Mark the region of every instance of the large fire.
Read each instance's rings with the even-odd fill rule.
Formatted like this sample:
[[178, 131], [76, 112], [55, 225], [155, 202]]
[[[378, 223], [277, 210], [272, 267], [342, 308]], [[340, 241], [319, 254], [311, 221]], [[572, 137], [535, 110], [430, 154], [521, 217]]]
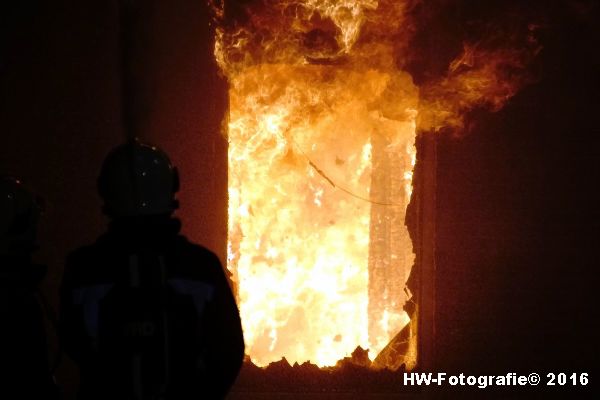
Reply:
[[[401, 60], [412, 29], [407, 17], [411, 2], [387, 0], [263, 0], [232, 7], [229, 23], [218, 7], [222, 23], [217, 29], [215, 55], [229, 82], [230, 108], [227, 129], [229, 148], [229, 186], [228, 265], [236, 287], [248, 353], [254, 363], [262, 366], [285, 357], [289, 362], [310, 362], [326, 367], [349, 355], [358, 346], [367, 349], [372, 360], [410, 320], [403, 307], [412, 294], [404, 287], [414, 262], [413, 247], [404, 220], [411, 197], [417, 128], [433, 129], [443, 125], [460, 125], [460, 113], [466, 105], [501, 102], [515, 93], [511, 85], [500, 85], [498, 75], [504, 54], [492, 52], [481, 58], [475, 47], [465, 47], [465, 52], [449, 68], [448, 76], [419, 90], [410, 75], [401, 69]], [[402, 360], [411, 368], [417, 359], [413, 351]]]

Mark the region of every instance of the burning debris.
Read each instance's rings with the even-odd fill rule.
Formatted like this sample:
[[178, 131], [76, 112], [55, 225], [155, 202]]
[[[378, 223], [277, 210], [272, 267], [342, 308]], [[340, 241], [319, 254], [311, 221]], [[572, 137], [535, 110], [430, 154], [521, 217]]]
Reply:
[[244, 365], [236, 384], [235, 393], [241, 396], [254, 393], [288, 393], [301, 392], [304, 396], [308, 393], [338, 393], [347, 396], [376, 392], [385, 393], [403, 393], [418, 392], [418, 386], [403, 386], [403, 375], [406, 370], [404, 366], [394, 371], [387, 370], [375, 370], [370, 367], [367, 351], [357, 348], [351, 356], [339, 361], [334, 367], [321, 368], [309, 362], [291, 364], [284, 358], [270, 364], [265, 368], [258, 367], [248, 360]]
[[528, 48], [518, 51], [508, 47], [483, 48], [469, 43], [449, 67], [446, 76], [416, 86], [411, 75], [403, 69], [414, 27], [410, 15], [417, 2], [385, 0], [332, 1], [328, 0], [262, 0], [214, 6], [217, 18], [215, 57], [228, 80], [230, 105], [226, 129], [229, 145], [229, 221], [228, 266], [236, 286], [249, 358], [260, 367], [284, 358], [296, 365], [311, 362], [320, 367], [335, 366], [359, 346], [367, 356], [360, 366], [395, 369], [414, 368], [417, 358], [416, 335], [419, 308], [411, 301], [412, 293], [406, 286], [415, 258], [411, 237], [404, 221], [411, 198], [416, 155], [415, 142], [418, 131], [434, 131], [444, 126], [462, 127], [462, 112], [481, 104], [497, 109], [524, 83], [516, 71], [525, 67], [538, 49], [533, 41]]

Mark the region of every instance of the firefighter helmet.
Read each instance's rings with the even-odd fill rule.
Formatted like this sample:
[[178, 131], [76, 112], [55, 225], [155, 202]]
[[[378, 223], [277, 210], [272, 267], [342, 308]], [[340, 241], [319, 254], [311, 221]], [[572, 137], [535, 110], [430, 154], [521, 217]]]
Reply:
[[104, 161], [98, 180], [98, 191], [104, 202], [104, 212], [111, 217], [126, 217], [170, 214], [179, 207], [175, 195], [179, 188], [179, 180], [177, 170], [171, 163], [166, 153], [155, 147], [134, 140], [118, 146], [111, 151]]

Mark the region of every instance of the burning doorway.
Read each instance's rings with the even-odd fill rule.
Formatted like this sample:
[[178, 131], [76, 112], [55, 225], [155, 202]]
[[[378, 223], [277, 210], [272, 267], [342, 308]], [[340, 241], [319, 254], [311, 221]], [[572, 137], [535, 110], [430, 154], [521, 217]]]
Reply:
[[[369, 365], [396, 369], [402, 365], [412, 369], [417, 363], [417, 332], [422, 314], [412, 295], [426, 302], [433, 288], [414, 272], [416, 245], [406, 224], [407, 207], [411, 204], [418, 132], [433, 131], [445, 126], [461, 128], [463, 112], [472, 107], [486, 105], [498, 110], [525, 80], [519, 73], [538, 49], [535, 40], [528, 37], [528, 47], [515, 49], [512, 40], [485, 45], [466, 42], [462, 53], [449, 65], [447, 74], [416, 86], [411, 75], [403, 69], [413, 28], [409, 15], [415, 2], [358, 0], [352, 1], [272, 1], [228, 2], [226, 7], [215, 7], [217, 18], [215, 56], [229, 83], [230, 110], [226, 128], [229, 144], [229, 225], [228, 264], [237, 291], [249, 356], [256, 365], [264, 366], [283, 357], [293, 363], [311, 362], [321, 367], [334, 365], [358, 347], [368, 350]], [[432, 266], [433, 261], [421, 255], [421, 262]]]
[[[216, 55], [230, 82], [229, 147], [229, 229], [228, 266], [235, 281], [250, 359], [263, 366], [284, 357], [291, 362], [312, 362], [322, 367], [335, 365], [359, 346], [368, 350], [371, 361], [410, 320], [403, 306], [412, 296], [405, 286], [414, 260], [412, 243], [404, 221], [412, 190], [412, 172], [415, 162], [415, 140], [418, 94], [410, 76], [393, 65], [393, 42], [359, 42], [359, 32], [384, 26], [365, 23], [364, 12], [378, 8], [369, 2], [352, 4], [307, 2], [292, 5], [279, 3], [250, 15], [249, 27], [218, 31]], [[406, 355], [406, 363], [415, 364], [415, 354]], [[289, 24], [304, 25], [288, 32]], [[256, 37], [261, 28], [265, 29], [264, 37]], [[403, 7], [393, 7], [400, 17]], [[372, 31], [370, 35], [379, 37], [383, 32]]]
[[230, 89], [229, 154], [229, 267], [234, 274], [250, 355], [255, 362], [266, 364], [284, 357], [293, 362], [311, 361], [321, 366], [332, 365], [359, 346], [370, 349], [375, 356], [409, 320], [402, 307], [408, 298], [403, 289], [414, 259], [410, 238], [403, 222], [412, 189], [411, 179], [414, 162], [415, 113], [409, 108], [401, 120], [388, 119], [369, 104], [382, 101], [388, 80], [402, 78], [374, 71], [367, 74], [339, 67], [274, 65], [247, 69], [237, 76]]

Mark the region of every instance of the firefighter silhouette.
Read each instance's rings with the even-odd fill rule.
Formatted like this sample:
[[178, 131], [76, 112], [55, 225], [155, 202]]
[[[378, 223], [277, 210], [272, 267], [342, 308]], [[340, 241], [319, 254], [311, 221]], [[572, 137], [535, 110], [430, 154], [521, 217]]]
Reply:
[[0, 352], [4, 366], [0, 380], [3, 393], [13, 393], [14, 398], [30, 398], [51, 399], [58, 398], [58, 391], [54, 384], [48, 360], [46, 327], [41, 293], [37, 287], [46, 274], [46, 267], [32, 263], [32, 254], [36, 249], [36, 233], [38, 220], [41, 214], [40, 199], [23, 186], [19, 180], [11, 177], [0, 177], [0, 317], [2, 321], [0, 332]]
[[85, 399], [223, 399], [240, 371], [244, 352], [243, 338], [238, 310], [221, 264], [216, 256], [207, 249], [191, 243], [179, 233], [181, 223], [171, 215], [178, 205], [174, 195], [178, 190], [178, 174], [165, 153], [156, 148], [134, 140], [113, 149], [105, 160], [98, 181], [98, 190], [104, 202], [104, 212], [110, 219], [108, 231], [93, 244], [76, 250], [68, 256], [61, 291], [60, 339], [65, 352], [79, 365], [81, 378], [79, 397]]

